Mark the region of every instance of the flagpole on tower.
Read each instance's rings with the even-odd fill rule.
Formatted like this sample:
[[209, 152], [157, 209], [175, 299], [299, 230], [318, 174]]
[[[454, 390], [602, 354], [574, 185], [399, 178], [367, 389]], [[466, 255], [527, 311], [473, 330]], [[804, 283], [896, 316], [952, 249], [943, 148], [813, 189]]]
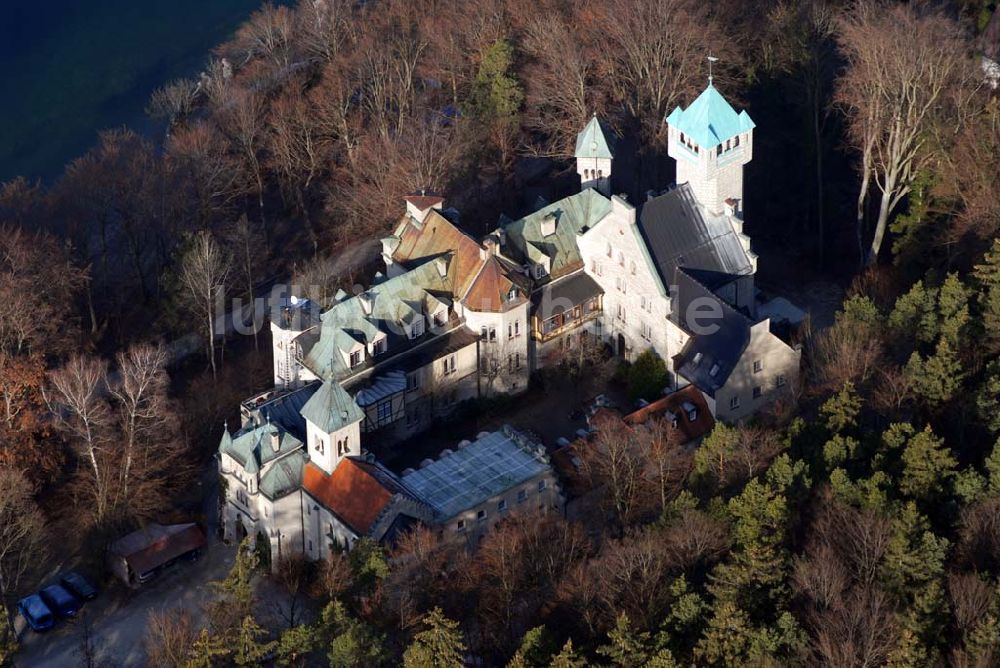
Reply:
[[708, 54], [707, 58], [709, 65], [709, 74], [708, 79], [710, 86], [713, 82], [712, 64], [719, 60], [718, 58]]

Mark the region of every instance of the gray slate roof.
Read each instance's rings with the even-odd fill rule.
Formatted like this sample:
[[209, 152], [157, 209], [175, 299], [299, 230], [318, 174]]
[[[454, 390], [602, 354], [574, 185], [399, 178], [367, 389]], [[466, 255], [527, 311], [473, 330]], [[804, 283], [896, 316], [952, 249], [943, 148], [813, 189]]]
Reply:
[[423, 500], [433, 507], [442, 520], [453, 517], [550, 470], [548, 459], [542, 446], [533, 443], [518, 432], [506, 426], [501, 430], [489, 433], [422, 468], [404, 475], [402, 482]]
[[[749, 342], [751, 323], [750, 319], [729, 305], [682, 269], [677, 269], [671, 282], [677, 289], [676, 307], [670, 318], [683, 329], [692, 335], [685, 347], [674, 359], [675, 371], [711, 396], [724, 385]], [[711, 303], [722, 315], [717, 318], [708, 317], [712, 313], [707, 306]], [[714, 327], [713, 333], [699, 333], [699, 328]]]
[[546, 285], [543, 289], [536, 292], [532, 297], [535, 314], [544, 319], [554, 316], [577, 305], [584, 304], [587, 300], [601, 295], [605, 292], [598, 283], [584, 271], [581, 270], [573, 274], [566, 276]]
[[665, 285], [670, 285], [675, 268], [682, 267], [706, 286], [714, 289], [732, 280], [734, 276], [748, 275], [753, 272], [752, 263], [730, 221], [724, 216], [715, 216], [707, 212], [698, 203], [689, 184], [683, 184], [675, 189], [646, 201], [638, 213], [637, 224], [656, 268]]

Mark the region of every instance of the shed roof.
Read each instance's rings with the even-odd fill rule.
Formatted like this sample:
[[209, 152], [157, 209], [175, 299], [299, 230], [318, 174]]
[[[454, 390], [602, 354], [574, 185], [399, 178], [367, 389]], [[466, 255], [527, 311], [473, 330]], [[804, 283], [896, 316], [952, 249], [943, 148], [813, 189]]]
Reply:
[[580, 270], [546, 285], [543, 289], [536, 292], [532, 297], [536, 315], [544, 320], [558, 314], [575, 306], [583, 304], [588, 300], [603, 294], [604, 290], [591, 276], [584, 271]]
[[110, 547], [111, 553], [124, 558], [136, 575], [147, 573], [173, 559], [193, 550], [202, 548], [206, 543], [204, 534], [198, 525], [193, 523], [166, 525], [151, 523], [145, 527], [129, 534], [113, 542]]
[[728, 139], [754, 128], [755, 124], [745, 110], [738, 114], [729, 103], [710, 82], [707, 87], [686, 110], [677, 106], [666, 119], [667, 123], [689, 136], [703, 148], [711, 149]]

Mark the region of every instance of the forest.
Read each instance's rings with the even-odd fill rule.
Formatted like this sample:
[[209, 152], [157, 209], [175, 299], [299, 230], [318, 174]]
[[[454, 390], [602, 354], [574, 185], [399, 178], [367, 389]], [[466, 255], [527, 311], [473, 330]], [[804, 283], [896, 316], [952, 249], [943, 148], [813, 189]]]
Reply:
[[[236, 422], [239, 401], [268, 385], [271, 365], [267, 336], [216, 341], [212, 315], [219, 300], [250, 295], [280, 276], [331, 289], [363, 280], [366, 270], [341, 271], [341, 253], [386, 234], [402, 212], [402, 196], [425, 189], [445, 195], [473, 237], [526, 210], [525, 165], [546, 164], [568, 193], [573, 189], [573, 139], [594, 112], [616, 131], [630, 199], [672, 182], [663, 117], [704, 89], [711, 54], [715, 85], [757, 121], [755, 158], [747, 173], [747, 229], [776, 282], [824, 280], [841, 284], [846, 295], [831, 325], [803, 332], [803, 381], [795, 400], [746, 425], [718, 425], [694, 453], [672, 446], [660, 424], [643, 433], [601, 431], [584, 468], [599, 505], [583, 524], [551, 516], [523, 516], [501, 525], [472, 553], [421, 528], [389, 548], [365, 542], [318, 568], [287, 562], [269, 577], [249, 543], [242, 546], [202, 624], [180, 608], [150, 616], [144, 641], [151, 666], [640, 666], [994, 666], [1000, 664], [1000, 189], [1000, 105], [981, 68], [981, 55], [1000, 35], [994, 1], [764, 0], [751, 6], [739, 0], [303, 0], [293, 6], [264, 5], [210, 54], [200, 76], [163, 83], [148, 105], [165, 130], [158, 138], [112, 128], [49, 185], [18, 178], [0, 185], [0, 592], [6, 612], [0, 630], [0, 658], [13, 660], [13, 605], [66, 553], [97, 568], [108, 540], [147, 521], [197, 514], [196, 481], [206, 476], [225, 421]], [[323, 611], [315, 621], [292, 614], [282, 629], [263, 628], [257, 584], [264, 576]], [[172, 344], [193, 331], [207, 344], [182, 360]]]

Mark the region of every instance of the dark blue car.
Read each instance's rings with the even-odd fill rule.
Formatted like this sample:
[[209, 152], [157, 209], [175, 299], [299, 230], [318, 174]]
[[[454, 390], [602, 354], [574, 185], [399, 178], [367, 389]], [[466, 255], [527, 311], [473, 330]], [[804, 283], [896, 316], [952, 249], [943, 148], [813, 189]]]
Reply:
[[72, 617], [76, 615], [80, 608], [80, 601], [66, 589], [60, 585], [50, 585], [41, 590], [39, 593], [46, 605], [60, 617]]
[[52, 628], [55, 622], [55, 618], [52, 612], [43, 600], [38, 594], [33, 594], [20, 600], [17, 604], [17, 608], [26, 621], [30, 628], [37, 632], [44, 631]]
[[98, 593], [96, 588], [85, 578], [81, 575], [75, 572], [71, 572], [60, 577], [60, 584], [72, 594], [82, 601], [86, 601], [94, 599]]

